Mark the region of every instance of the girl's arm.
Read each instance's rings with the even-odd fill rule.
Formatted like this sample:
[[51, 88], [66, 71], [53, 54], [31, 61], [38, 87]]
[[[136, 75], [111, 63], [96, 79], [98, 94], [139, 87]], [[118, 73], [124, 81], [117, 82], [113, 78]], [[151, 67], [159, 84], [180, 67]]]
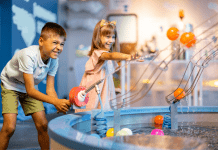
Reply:
[[118, 52], [106, 53], [105, 51], [104, 54], [103, 52], [100, 58], [100, 59], [105, 60], [131, 60], [131, 55], [130, 54], [126, 54]]

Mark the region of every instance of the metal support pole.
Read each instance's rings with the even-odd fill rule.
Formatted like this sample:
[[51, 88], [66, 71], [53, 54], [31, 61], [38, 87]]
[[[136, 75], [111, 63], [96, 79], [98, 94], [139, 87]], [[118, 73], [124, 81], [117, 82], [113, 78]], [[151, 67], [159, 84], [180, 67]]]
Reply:
[[122, 109], [114, 109], [114, 136], [116, 136], [117, 132], [120, 131], [120, 125], [121, 121], [120, 116], [120, 110]]
[[171, 115], [171, 130], [178, 130], [178, 121], [177, 117], [178, 115], [177, 106], [179, 102], [174, 103], [174, 101], [171, 105], [171, 111], [170, 109], [171, 113], [170, 111]]
[[[125, 67], [124, 67], [122, 68], [121, 69], [121, 95], [124, 95], [122, 97], [122, 101], [126, 98], [124, 94], [125, 94], [125, 81], [126, 83], [125, 78], [126, 78], [125, 75]], [[124, 66], [125, 65], [125, 61], [121, 61], [121, 66]], [[124, 101], [124, 103], [125, 103], [125, 102]]]
[[[127, 80], [126, 82], [127, 86], [127, 90], [128, 94], [125, 96], [128, 97], [130, 97], [130, 91], [129, 93], [130, 89], [130, 72], [131, 74], [130, 68], [130, 64], [127, 65], [126, 74], [126, 79], [127, 77], [126, 81]], [[124, 106], [129, 107], [130, 107], [130, 104]], [[128, 101], [130, 100], [130, 98], [124, 100]]]

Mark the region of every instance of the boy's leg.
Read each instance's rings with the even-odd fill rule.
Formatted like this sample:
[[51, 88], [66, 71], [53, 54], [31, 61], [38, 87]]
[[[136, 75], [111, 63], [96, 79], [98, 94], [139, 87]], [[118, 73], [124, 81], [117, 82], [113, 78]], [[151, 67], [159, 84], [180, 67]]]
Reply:
[[3, 114], [3, 124], [2, 128], [0, 132], [0, 150], [6, 150], [8, 146], [9, 142], [9, 141], [15, 130], [16, 126], [17, 114], [15, 113], [7, 113]]
[[49, 138], [47, 129], [48, 125], [48, 122], [46, 118], [45, 111], [39, 111], [41, 112], [36, 112], [32, 114], [32, 117], [34, 121], [36, 128], [38, 132], [38, 141], [41, 148], [41, 150], [49, 150]]

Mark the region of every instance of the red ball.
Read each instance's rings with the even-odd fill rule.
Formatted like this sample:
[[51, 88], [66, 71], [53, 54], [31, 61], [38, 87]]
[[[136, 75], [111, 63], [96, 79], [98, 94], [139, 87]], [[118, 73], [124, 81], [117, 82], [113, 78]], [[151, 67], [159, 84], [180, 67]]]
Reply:
[[168, 39], [172, 40], [172, 41], [176, 40], [179, 36], [179, 30], [177, 28], [173, 27], [172, 26], [169, 30], [168, 28], [167, 35]]
[[174, 93], [174, 97], [179, 100], [185, 97], [185, 92], [182, 88], [178, 88]]
[[157, 115], [154, 120], [155, 124], [163, 124], [163, 116], [159, 115]]

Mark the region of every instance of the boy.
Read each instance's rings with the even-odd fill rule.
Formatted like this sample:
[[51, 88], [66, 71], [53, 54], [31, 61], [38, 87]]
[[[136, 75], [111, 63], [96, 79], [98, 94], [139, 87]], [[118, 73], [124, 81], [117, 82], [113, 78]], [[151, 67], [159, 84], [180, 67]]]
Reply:
[[[47, 131], [47, 126], [48, 122], [46, 118], [44, 109], [43, 102], [46, 102], [54, 105], [59, 112], [66, 113], [71, 105], [69, 100], [63, 99], [58, 99], [58, 97], [54, 87], [54, 77], [57, 71], [58, 67], [58, 56], [63, 50], [64, 43], [66, 39], [66, 33], [64, 29], [59, 25], [55, 23], [49, 22], [44, 25], [41, 31], [41, 34], [39, 40], [39, 45], [34, 45], [21, 50], [17, 52], [7, 64], [4, 68], [1, 74], [2, 102], [2, 112], [4, 120], [2, 128], [0, 134], [0, 150], [7, 149], [9, 141], [15, 130], [18, 111], [17, 108], [19, 99], [26, 116], [31, 115], [35, 124], [36, 128], [38, 132], [38, 141], [41, 149], [49, 149], [49, 137]], [[46, 91], [46, 95], [37, 90], [37, 85], [47, 76]]]

